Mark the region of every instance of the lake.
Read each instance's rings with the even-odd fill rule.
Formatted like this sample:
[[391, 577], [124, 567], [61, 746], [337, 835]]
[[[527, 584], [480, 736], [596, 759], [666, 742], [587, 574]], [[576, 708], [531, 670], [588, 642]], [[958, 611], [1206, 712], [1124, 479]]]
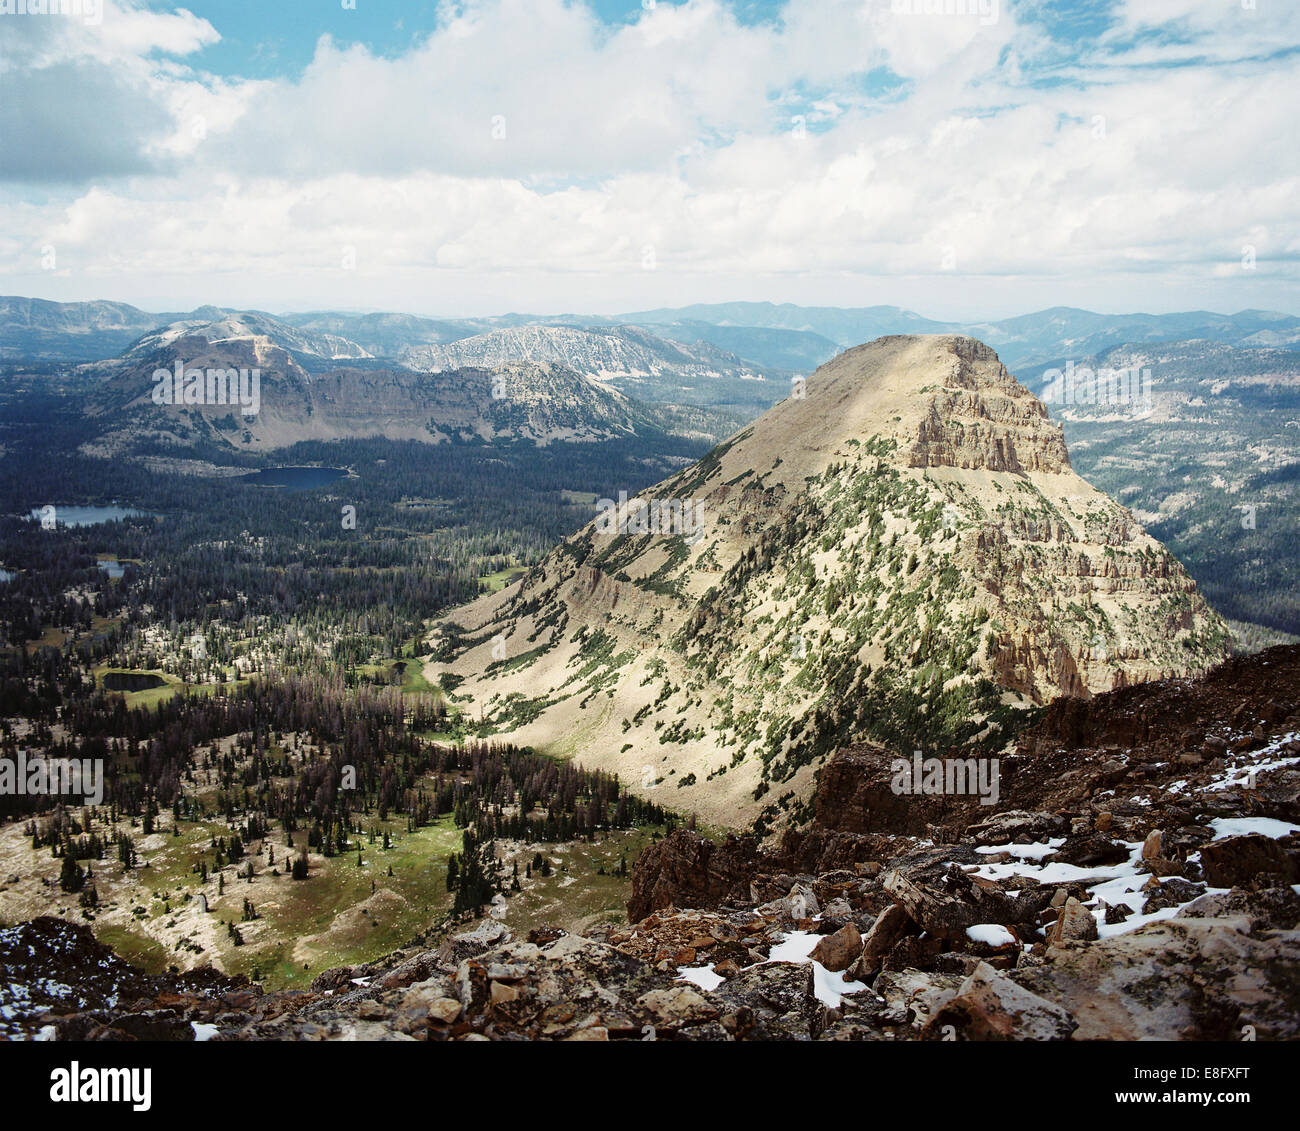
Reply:
[[153, 673], [110, 671], [102, 676], [102, 685], [106, 690], [122, 692], [136, 692], [155, 689], [163, 686], [167, 683], [163, 678]]
[[[58, 525], [70, 527], [89, 526], [119, 520], [130, 517], [150, 517], [149, 512], [114, 504], [106, 506], [75, 506], [53, 505], [53, 516]], [[29, 513], [29, 517], [39, 522], [43, 520], [47, 508], [41, 507], [32, 509]]]
[[239, 477], [238, 481], [249, 485], [282, 488], [292, 492], [309, 490], [325, 486], [349, 475], [346, 469], [326, 467], [281, 467], [263, 469]]

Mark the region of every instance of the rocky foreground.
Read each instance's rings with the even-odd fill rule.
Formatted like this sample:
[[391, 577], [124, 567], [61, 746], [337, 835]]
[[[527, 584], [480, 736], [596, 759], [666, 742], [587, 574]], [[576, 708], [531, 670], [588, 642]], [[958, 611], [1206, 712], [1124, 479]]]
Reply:
[[820, 775], [814, 822], [769, 848], [748, 837], [714, 843], [683, 829], [648, 849], [636, 863], [628, 924], [582, 937], [546, 928], [519, 935], [497, 920], [368, 965], [327, 971], [305, 992], [274, 992], [210, 971], [155, 977], [133, 970], [79, 926], [48, 918], [0, 930], [0, 1036], [57, 1039], [371, 1040], [608, 1039], [765, 1040], [1277, 1040], [1300, 1035], [1300, 647], [1231, 660], [1200, 680], [1167, 680], [1052, 706], [1003, 763], [1000, 802], [983, 807], [975, 797], [895, 795], [887, 751], [863, 747], [839, 752]]

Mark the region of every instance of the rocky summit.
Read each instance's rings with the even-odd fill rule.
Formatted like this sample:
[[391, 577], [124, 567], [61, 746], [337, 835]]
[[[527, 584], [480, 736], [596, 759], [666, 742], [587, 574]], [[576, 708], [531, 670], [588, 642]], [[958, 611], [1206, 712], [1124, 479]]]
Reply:
[[597, 925], [580, 934], [486, 919], [423, 937], [380, 961], [326, 970], [305, 991], [274, 991], [208, 970], [149, 977], [95, 941], [87, 928], [47, 917], [0, 931], [0, 1036], [106, 1040], [681, 1040], [892, 1041], [1276, 1040], [1300, 1038], [1300, 648], [1284, 647], [1222, 665], [1201, 680], [1161, 680], [1062, 704], [1021, 735], [1012, 759], [1011, 786], [998, 805], [977, 812], [942, 798], [913, 818], [865, 808], [890, 773], [867, 749], [841, 752], [823, 768], [810, 825], [765, 846], [750, 836], [714, 841], [682, 828], [647, 849], [636, 862], [627, 923]]
[[818, 768], [841, 746], [871, 740], [903, 752], [988, 752], [1003, 748], [1042, 706], [1062, 695], [1083, 698], [1151, 680], [1200, 674], [1228, 654], [1229, 633], [1178, 562], [1120, 506], [1074, 473], [1060, 428], [987, 346], [970, 337], [889, 336], [844, 352], [792, 387], [791, 396], [695, 464], [629, 500], [619, 499], [510, 587], [444, 617], [433, 629], [426, 677], [443, 683], [486, 728], [621, 775], [635, 790], [734, 829], [759, 818], [772, 829], [805, 819]]

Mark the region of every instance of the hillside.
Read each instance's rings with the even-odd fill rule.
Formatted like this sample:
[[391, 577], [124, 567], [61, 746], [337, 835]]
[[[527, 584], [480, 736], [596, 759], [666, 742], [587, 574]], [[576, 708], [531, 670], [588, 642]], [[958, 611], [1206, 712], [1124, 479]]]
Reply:
[[101, 301], [74, 303], [62, 303], [17, 296], [0, 296], [0, 359], [55, 360], [87, 360], [112, 356], [126, 348], [143, 333], [159, 324], [161, 318], [124, 303]]
[[[104, 429], [89, 450], [97, 454], [116, 454], [153, 446], [270, 451], [298, 443], [377, 436], [430, 443], [508, 440], [589, 442], [625, 436], [663, 433], [712, 438], [726, 415], [674, 406], [648, 407], [557, 362], [512, 362], [427, 373], [359, 358], [341, 366], [326, 351], [363, 350], [344, 339], [302, 331], [270, 320], [241, 315], [200, 324], [181, 322], [145, 336], [120, 358], [87, 369], [103, 378], [88, 410]], [[230, 393], [221, 403], [180, 403], [173, 386], [154, 380], [158, 370], [173, 372], [179, 362], [190, 370], [238, 370], [246, 374], [240, 402]], [[250, 374], [261, 370], [256, 392]], [[165, 404], [154, 401], [158, 389]]]
[[497, 329], [446, 344], [411, 347], [399, 356], [404, 364], [423, 371], [436, 372], [466, 366], [495, 366], [523, 360], [559, 363], [602, 381], [611, 382], [640, 399], [701, 404], [753, 403], [764, 407], [789, 391], [790, 374], [768, 369], [702, 340], [689, 344], [664, 338], [633, 326], [590, 327], [533, 325]]
[[[1227, 617], [1300, 636], [1300, 581], [1294, 567], [1295, 531], [1300, 523], [1300, 351], [1236, 346], [1201, 339], [1146, 345], [1126, 345], [1076, 359], [1076, 369], [1150, 371], [1150, 404], [1088, 403], [1077, 395], [1071, 403], [1048, 403], [1051, 414], [1062, 424], [1076, 466], [1087, 479], [1132, 509], [1138, 519], [1182, 560], [1208, 599]], [[1026, 371], [1025, 381], [1038, 389], [1043, 366]]]
[[641, 532], [635, 518], [620, 533], [604, 533], [600, 518], [569, 539], [517, 583], [436, 623], [426, 673], [456, 693], [469, 716], [552, 753], [573, 753], [648, 790], [663, 787], [674, 805], [734, 828], [761, 814], [778, 821], [810, 795], [813, 771], [834, 748], [855, 737], [873, 736], [898, 748], [1000, 747], [1032, 709], [1062, 694], [1086, 695], [1155, 678], [1201, 671], [1226, 654], [1227, 630], [1174, 558], [1120, 507], [1073, 472], [1059, 427], [984, 344], [960, 336], [884, 338], [848, 351], [819, 368], [805, 387], [693, 466], [639, 496], [642, 501], [693, 501], [699, 527], [681, 532]]

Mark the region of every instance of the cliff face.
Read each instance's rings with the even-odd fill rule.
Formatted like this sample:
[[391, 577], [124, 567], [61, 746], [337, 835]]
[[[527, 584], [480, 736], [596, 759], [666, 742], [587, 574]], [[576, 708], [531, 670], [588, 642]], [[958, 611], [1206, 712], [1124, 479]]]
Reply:
[[910, 467], [981, 469], [992, 471], [1058, 473], [1070, 466], [1062, 431], [1050, 421], [1045, 407], [1007, 372], [990, 348], [972, 339], [952, 338], [952, 359], [940, 388], [926, 391], [928, 401], [922, 413], [914, 441], [907, 450]]
[[893, 750], [996, 749], [1013, 733], [1022, 712], [1063, 695], [1087, 696], [1164, 676], [1198, 673], [1227, 654], [1227, 631], [1175, 559], [1122, 508], [1073, 473], [1059, 428], [985, 345], [964, 337], [889, 337], [845, 352], [822, 367], [795, 394], [695, 465], [643, 494], [642, 500], [694, 502], [703, 522], [695, 532], [589, 526], [560, 547], [517, 585], [454, 613], [435, 629], [430, 679], [446, 666], [465, 680], [458, 692], [504, 732], [618, 772], [635, 787], [669, 790], [669, 803], [735, 828], [762, 812], [779, 821], [811, 795], [814, 770], [834, 748], [870, 737]]

